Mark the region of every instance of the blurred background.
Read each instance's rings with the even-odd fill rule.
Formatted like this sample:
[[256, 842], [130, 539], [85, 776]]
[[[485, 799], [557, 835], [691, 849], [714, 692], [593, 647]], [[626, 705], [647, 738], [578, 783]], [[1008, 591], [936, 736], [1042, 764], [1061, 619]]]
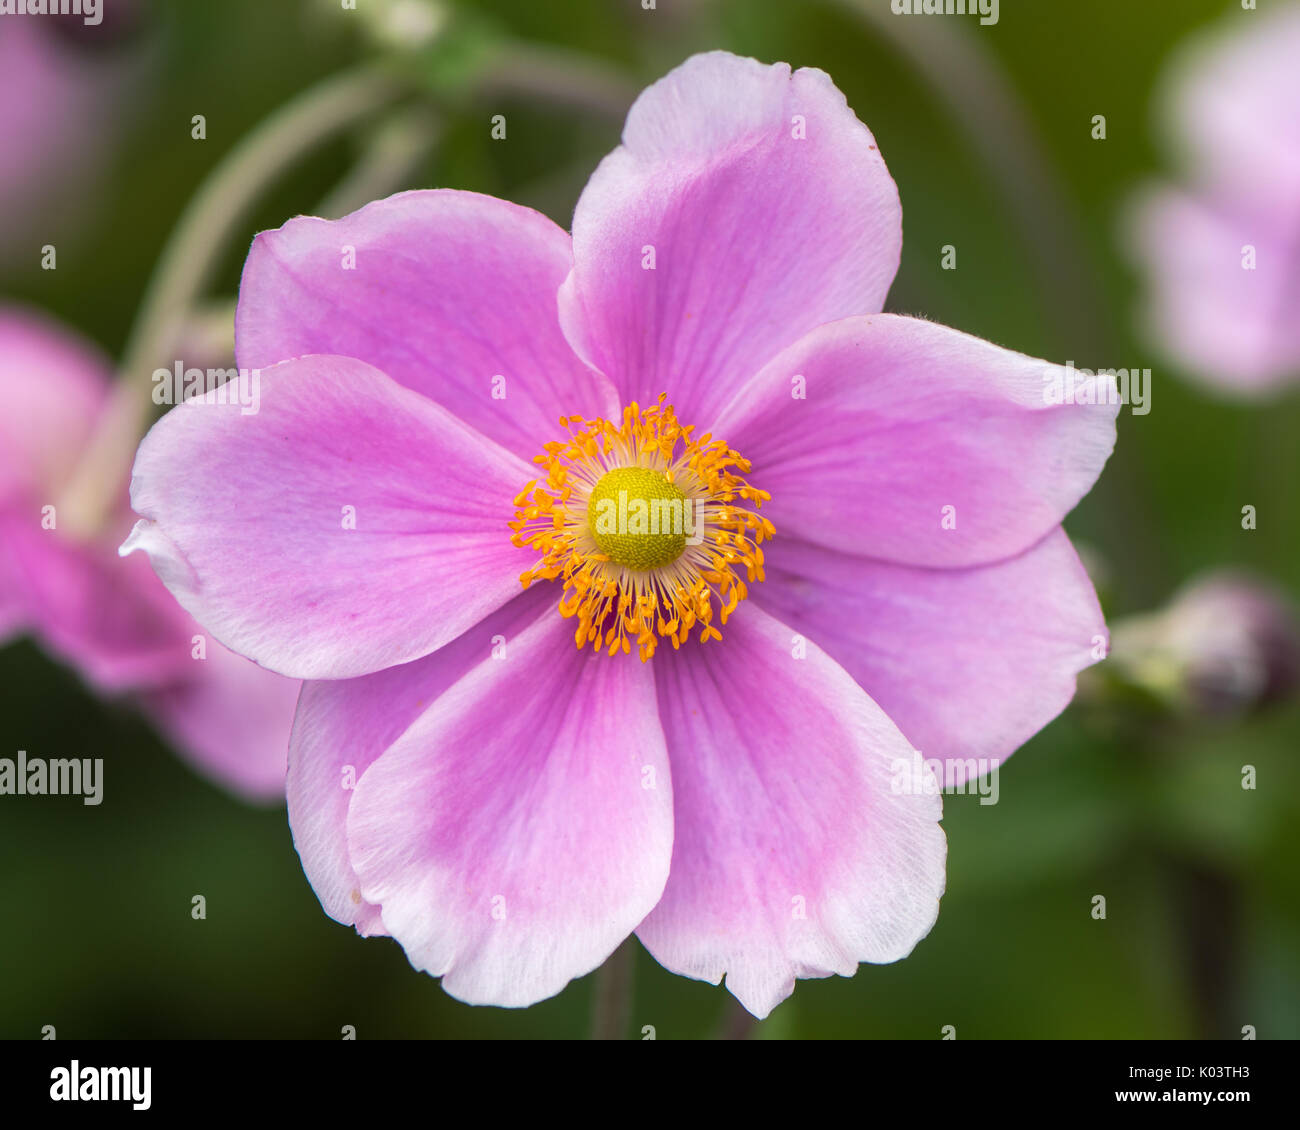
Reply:
[[[263, 121], [306, 90], [374, 60], [397, 76], [410, 93], [311, 147], [229, 224], [192, 326], [219, 356], [250, 237], [299, 213], [337, 212], [405, 187], [447, 186], [489, 193], [539, 208], [567, 229], [577, 196], [598, 159], [615, 146], [630, 97], [693, 52], [715, 48], [827, 70], [874, 133], [903, 197], [905, 251], [888, 309], [925, 316], [1031, 355], [1091, 368], [1151, 368], [1150, 412], [1121, 412], [1119, 445], [1099, 484], [1066, 523], [1095, 576], [1116, 638], [1116, 658], [1087, 680], [1076, 703], [1002, 768], [998, 804], [955, 795], [945, 801], [950, 877], [937, 926], [906, 962], [801, 985], [768, 1021], [745, 1030], [726, 991], [669, 975], [635, 946], [635, 995], [626, 1035], [652, 1024], [661, 1040], [744, 1031], [759, 1038], [938, 1038], [949, 1024], [960, 1038], [1228, 1038], [1300, 1037], [1300, 710], [1289, 693], [1292, 649], [1285, 602], [1300, 589], [1300, 392], [1282, 377], [1248, 396], [1195, 372], [1144, 318], [1159, 280], [1132, 222], [1134, 199], [1152, 184], [1194, 182], [1159, 106], [1175, 53], [1197, 35], [1224, 37], [1289, 5], [1221, 0], [1006, 4], [992, 27], [969, 17], [895, 16], [887, 0], [657, 0], [573, 0], [561, 6], [514, 0], [432, 5], [419, 0], [228, 0], [221, 4], [105, 0], [105, 21], [0, 18], [1, 301], [42, 312], [120, 361], [157, 264], [189, 202]], [[0, 648], [0, 754], [105, 759], [105, 803], [89, 808], [74, 797], [0, 797], [0, 1037], [36, 1039], [51, 1024], [60, 1038], [337, 1037], [350, 1024], [361, 1038], [582, 1038], [591, 1024], [593, 976], [525, 1012], [463, 1006], [410, 967], [395, 942], [363, 939], [325, 917], [297, 862], [282, 805], [239, 799], [173, 745], [131, 694], [106, 694], [28, 633]], [[1275, 587], [1194, 615], [1175, 593], [1226, 566]], [[1291, 284], [1282, 327], [1300, 324], [1300, 287]], [[505, 141], [491, 138], [494, 114], [509, 122]], [[1276, 96], [1299, 113], [1300, 86]], [[42, 269], [44, 246], [57, 247], [57, 269]], [[206, 898], [206, 919], [190, 916], [194, 895]], [[942, 268], [944, 246], [956, 248], [957, 270]]]

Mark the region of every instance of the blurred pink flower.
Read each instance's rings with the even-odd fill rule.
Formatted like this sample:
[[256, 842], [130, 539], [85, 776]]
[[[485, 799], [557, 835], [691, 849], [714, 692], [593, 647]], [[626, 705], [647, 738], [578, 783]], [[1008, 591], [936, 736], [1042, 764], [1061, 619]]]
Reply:
[[[954, 784], [1004, 758], [1064, 708], [1106, 634], [1093, 590], [1059, 523], [1094, 483], [1115, 442], [1115, 388], [1095, 380], [1064, 405], [1045, 395], [1064, 370], [925, 321], [879, 313], [900, 260], [900, 199], [872, 137], [825, 74], [716, 53], [694, 57], [639, 96], [618, 147], [596, 170], [576, 208], [572, 238], [542, 215], [487, 196], [449, 190], [402, 193], [334, 222], [302, 217], [257, 238], [244, 270], [237, 323], [239, 364], [261, 368], [261, 413], [198, 400], [169, 412], [140, 445], [131, 500], [141, 519], [122, 551], [144, 550], [179, 602], [232, 648], [286, 674], [307, 678], [290, 752], [289, 817], [306, 872], [329, 914], [367, 934], [390, 934], [453, 995], [476, 1004], [530, 1005], [599, 965], [632, 930], [667, 969], [726, 987], [759, 1017], [789, 995], [796, 981], [904, 957], [934, 924], [945, 879], [940, 797], [916, 747]], [[621, 490], [635, 501], [701, 505], [703, 541], [603, 526], [594, 515]]]
[[104, 696], [130, 695], [183, 756], [205, 775], [249, 799], [268, 800], [283, 796], [288, 737], [299, 684], [262, 670], [207, 638], [205, 659], [191, 657], [202, 630], [178, 608], [150, 569], [120, 559], [114, 551], [129, 518], [124, 482], [121, 510], [100, 539], [88, 544], [73, 541], [58, 528], [58, 514], [49, 510], [104, 407], [110, 386], [108, 361], [86, 343], [32, 311], [0, 307], [0, 639], [29, 633], [54, 656], [77, 671], [92, 689]]
[[80, 16], [0, 18], [0, 217], [0, 257], [11, 260], [22, 254], [34, 268], [44, 243], [61, 247], [66, 238], [84, 228], [102, 204], [98, 181], [126, 119], [132, 88], [145, 69], [150, 54], [141, 33], [149, 24], [136, 0], [120, 0], [103, 6], [101, 23], [87, 26]]
[[1130, 239], [1148, 284], [1144, 315], [1151, 337], [1192, 376], [1223, 393], [1258, 396], [1300, 377], [1300, 66], [1300, 4], [1282, 4], [1258, 11], [1234, 10], [1225, 22], [1183, 50], [1170, 71], [1162, 107], [1167, 128], [1183, 159], [1183, 185], [1148, 186], [1138, 197], [1129, 218]]

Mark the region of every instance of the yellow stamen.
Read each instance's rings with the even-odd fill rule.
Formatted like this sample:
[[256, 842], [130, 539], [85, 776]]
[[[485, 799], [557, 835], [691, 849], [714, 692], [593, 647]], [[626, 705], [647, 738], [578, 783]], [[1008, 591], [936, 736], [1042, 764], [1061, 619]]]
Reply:
[[[536, 459], [544, 477], [529, 482], [515, 499], [512, 543], [536, 548], [542, 559], [520, 577], [524, 588], [536, 579], [562, 579], [561, 615], [576, 619], [575, 644], [612, 655], [629, 654], [634, 641], [643, 662], [651, 658], [663, 637], [677, 650], [698, 626], [700, 642], [722, 638], [714, 617], [721, 625], [748, 594], [747, 585], [764, 580], [762, 541], [775, 533], [771, 522], [755, 512], [771, 495], [749, 485], [739, 472], [749, 472], [749, 463], [710, 434], [695, 438], [693, 426], [682, 427], [663, 397], [643, 411], [635, 402], [625, 409], [621, 424], [573, 416], [559, 420], [570, 436], [568, 443], [550, 442]], [[744, 580], [734, 570], [743, 566]]]

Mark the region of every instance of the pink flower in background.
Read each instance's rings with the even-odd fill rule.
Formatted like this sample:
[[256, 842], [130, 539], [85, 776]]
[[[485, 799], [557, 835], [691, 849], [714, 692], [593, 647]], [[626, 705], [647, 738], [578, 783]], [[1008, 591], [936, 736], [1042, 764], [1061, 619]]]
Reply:
[[[133, 55], [117, 50], [134, 21], [135, 5], [109, 5], [102, 23], [93, 27], [46, 17], [3, 19], [0, 23], [0, 214], [6, 219], [0, 230], [0, 255], [15, 256], [22, 251], [35, 266], [43, 243], [58, 243], [68, 230], [68, 217], [83, 223], [98, 204], [93, 190], [109, 149], [108, 143], [120, 127], [124, 114], [123, 97], [138, 66]], [[51, 225], [47, 231], [34, 233], [32, 225]]]
[[1146, 319], [1151, 337], [1192, 376], [1223, 392], [1246, 395], [1265, 393], [1300, 376], [1300, 69], [1300, 4], [1284, 4], [1256, 12], [1235, 10], [1225, 22], [1184, 51], [1171, 71], [1164, 107], [1169, 131], [1180, 150], [1185, 170], [1183, 185], [1148, 187], [1134, 205], [1130, 227], [1137, 257], [1147, 277]]
[[[131, 487], [139, 522], [122, 551], [143, 550], [182, 605], [229, 647], [282, 674], [307, 678], [290, 748], [289, 817], [306, 872], [329, 914], [365, 934], [390, 934], [453, 995], [471, 1002], [527, 1006], [598, 966], [631, 931], [667, 969], [726, 986], [759, 1017], [789, 995], [796, 981], [904, 957], [934, 924], [945, 879], [941, 803], [921, 759], [943, 759], [950, 784], [1009, 754], [1064, 708], [1106, 633], [1093, 590], [1059, 523], [1093, 484], [1114, 443], [1115, 389], [1093, 380], [1064, 406], [1044, 394], [1061, 369], [925, 321], [880, 313], [902, 248], [899, 196], [872, 138], [825, 74], [713, 53], [695, 57], [640, 95], [617, 149], [598, 167], [576, 208], [572, 238], [540, 214], [486, 196], [449, 190], [400, 193], [335, 222], [302, 217], [256, 239], [243, 274], [237, 328], [239, 365], [262, 370], [258, 415], [207, 398], [172, 410], [141, 443]], [[700, 521], [692, 530], [637, 527], [637, 515], [677, 506]]]
[[129, 517], [123, 483], [122, 510], [101, 539], [90, 544], [74, 541], [59, 529], [55, 499], [104, 408], [110, 386], [108, 361], [90, 346], [36, 314], [11, 307], [0, 309], [0, 641], [30, 633], [53, 655], [77, 671], [92, 689], [104, 696], [129, 695], [196, 769], [242, 796], [265, 801], [283, 796], [287, 743], [299, 685], [260, 669], [207, 638], [204, 659], [193, 658], [194, 640], [203, 631], [181, 611], [143, 562], [123, 561], [113, 552]]

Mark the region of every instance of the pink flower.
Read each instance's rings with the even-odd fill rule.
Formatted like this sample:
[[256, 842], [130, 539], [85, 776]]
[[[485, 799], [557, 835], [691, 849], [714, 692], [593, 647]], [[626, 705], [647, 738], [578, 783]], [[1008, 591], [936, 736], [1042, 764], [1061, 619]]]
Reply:
[[1155, 186], [1141, 193], [1130, 221], [1137, 258], [1149, 279], [1145, 318], [1152, 338], [1192, 376], [1223, 392], [1244, 395], [1265, 393], [1300, 376], [1300, 71], [1300, 5], [1279, 5], [1268, 12], [1238, 11], [1230, 18], [1236, 26], [1229, 33], [1217, 28], [1184, 51], [1171, 71], [1165, 104], [1167, 124], [1184, 157], [1185, 186]]
[[[945, 879], [941, 805], [914, 745], [958, 782], [978, 758], [1003, 758], [1064, 708], [1105, 631], [1095, 595], [1059, 523], [1094, 482], [1113, 445], [1116, 403], [1052, 405], [1043, 388], [1064, 371], [924, 321], [879, 314], [900, 257], [899, 197], [871, 136], [824, 73], [712, 53], [692, 58], [637, 99], [618, 148], [597, 168], [576, 209], [572, 239], [540, 214], [485, 196], [448, 190], [401, 193], [334, 223], [305, 217], [257, 237], [243, 274], [237, 328], [240, 365], [261, 368], [262, 412], [196, 401], [166, 415], [141, 444], [131, 491], [139, 522], [122, 551], [143, 549], [182, 605], [232, 648], [275, 670], [307, 679], [290, 750], [289, 816], [306, 872], [329, 914], [365, 934], [390, 934], [456, 998], [527, 1006], [598, 966], [632, 930], [667, 969], [726, 986], [759, 1017], [791, 993], [795, 981], [903, 958], [934, 924]], [[703, 516], [702, 541], [681, 527], [638, 528], [638, 517], [676, 502]]]
[[[0, 231], [0, 254], [10, 258], [21, 254], [35, 265], [46, 242], [60, 245], [69, 228], [68, 218], [84, 220], [99, 194], [97, 183], [109, 151], [108, 140], [119, 130], [124, 114], [124, 97], [138, 64], [129, 54], [121, 57], [111, 45], [109, 24], [130, 25], [130, 18], [119, 13], [119, 17], [93, 28], [49, 18], [4, 19], [0, 28], [0, 212], [6, 220]], [[75, 35], [85, 36], [80, 47], [72, 40]]]
[[[53, 655], [76, 670], [94, 691], [106, 696], [131, 695], [172, 744], [201, 772], [242, 796], [263, 801], [283, 797], [287, 747], [298, 684], [258, 669], [212, 640], [195, 643], [202, 630], [181, 611], [144, 562], [122, 561], [113, 551], [129, 516], [123, 482], [121, 513], [102, 538], [87, 543], [71, 539], [60, 526], [56, 498], [106, 405], [110, 368], [104, 356], [65, 330], [26, 310], [0, 308], [0, 641], [29, 632]], [[206, 657], [193, 657], [200, 646]]]

